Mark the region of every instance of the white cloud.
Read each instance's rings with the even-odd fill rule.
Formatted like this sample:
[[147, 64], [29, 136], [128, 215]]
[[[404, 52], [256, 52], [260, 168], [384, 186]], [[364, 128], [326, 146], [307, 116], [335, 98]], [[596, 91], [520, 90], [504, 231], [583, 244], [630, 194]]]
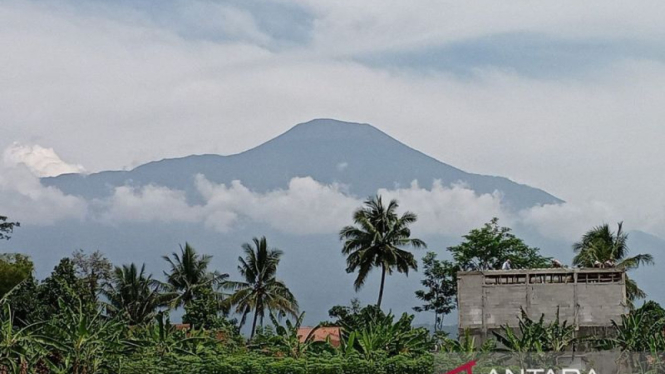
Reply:
[[[227, 232], [246, 225], [262, 223], [282, 232], [292, 234], [335, 234], [343, 226], [351, 223], [352, 212], [362, 205], [362, 199], [346, 194], [340, 186], [322, 184], [309, 177], [296, 177], [291, 180], [287, 188], [260, 193], [250, 190], [239, 181], [234, 181], [229, 185], [212, 183], [203, 176], [199, 174], [196, 179], [197, 188], [203, 198], [203, 203], [199, 205], [189, 205], [184, 192], [151, 185], [140, 188], [118, 187], [110, 198], [95, 201], [98, 220], [109, 223], [124, 222], [199, 222], [209, 228], [222, 232]], [[478, 194], [461, 184], [446, 187], [438, 180], [429, 188], [422, 188], [415, 180], [409, 188], [383, 189], [376, 191], [386, 199], [398, 199], [401, 212], [408, 210], [418, 214], [418, 220], [414, 227], [418, 234], [438, 235], [454, 237], [461, 236], [470, 230], [481, 226], [493, 217], [499, 217], [504, 225], [520, 224], [535, 230], [544, 236], [557, 239], [574, 240], [591, 226], [619, 217], [607, 204], [600, 203], [549, 205], [516, 212], [504, 208], [501, 193]]]
[[[606, 203], [594, 201], [579, 204], [569, 203], [540, 206], [524, 210], [519, 212], [519, 219], [523, 225], [533, 228], [543, 236], [555, 239], [566, 239], [569, 241], [573, 241], [579, 238], [592, 227], [605, 223], [609, 223], [613, 224], [622, 220], [622, 216], [615, 209]], [[633, 221], [632, 226], [636, 225]]]
[[414, 228], [423, 233], [453, 236], [458, 236], [466, 233], [470, 230], [481, 226], [493, 217], [503, 218], [504, 223], [510, 216], [504, 210], [502, 205], [501, 196], [498, 192], [480, 195], [460, 184], [449, 187], [445, 186], [439, 181], [435, 181], [430, 189], [422, 188], [414, 181], [409, 188], [392, 190], [382, 189], [377, 192], [386, 199], [397, 199], [402, 209], [412, 211], [418, 215], [418, 220]]
[[659, 16], [665, 9], [662, 2], [655, 0], [645, 0], [628, 3], [624, 2], [588, 1], [582, 2], [571, 0], [535, 4], [522, 1], [510, 1], [492, 0], [468, 2], [429, 0], [418, 2], [385, 2], [378, 0], [371, 0], [359, 2], [351, 0], [309, 0], [304, 2], [316, 15], [313, 37], [316, 46], [323, 52], [354, 53], [371, 51], [407, 49], [461, 41], [484, 36], [517, 33], [533, 33], [575, 39], [637, 38], [655, 40], [663, 36], [663, 26]]
[[196, 179], [196, 185], [204, 200], [202, 205], [189, 205], [184, 192], [152, 185], [136, 188], [125, 186], [116, 188], [112, 196], [95, 202], [98, 220], [111, 223], [126, 221], [131, 222], [199, 222], [212, 229], [222, 232], [227, 232], [244, 224], [263, 223], [283, 232], [294, 234], [314, 234], [335, 232], [348, 222], [354, 209], [359, 206], [359, 201], [344, 194], [339, 185], [323, 185], [308, 177], [291, 179], [287, 189], [259, 193], [251, 191], [239, 181], [234, 181], [229, 185], [212, 183], [200, 174]]
[[149, 185], [141, 188], [135, 188], [128, 186], [116, 187], [112, 196], [106, 199], [96, 200], [92, 203], [98, 212], [98, 219], [103, 222], [111, 223], [126, 222], [194, 222], [199, 221], [202, 213], [200, 207], [187, 205], [185, 193], [159, 186]]
[[62, 220], [72, 219], [79, 220], [85, 220], [87, 213], [87, 203], [82, 199], [72, 196], [65, 195], [59, 190], [55, 188], [42, 186], [38, 178], [23, 165], [14, 166], [0, 165], [0, 215], [5, 215], [26, 225], [50, 225]]
[[55, 176], [67, 173], [81, 173], [86, 172], [82, 165], [74, 164], [69, 164], [63, 161], [55, 152], [52, 148], [45, 148], [39, 145], [25, 145], [15, 142], [9, 147], [5, 149], [3, 156], [4, 163], [9, 166], [24, 165], [34, 174], [39, 177]]
[[205, 210], [209, 212], [226, 212], [222, 217], [209, 215], [205, 224], [221, 230], [229, 230], [230, 217], [237, 218], [241, 217], [256, 222], [265, 223], [278, 230], [289, 233], [298, 234], [311, 234], [336, 232], [347, 223], [353, 211], [358, 205], [358, 200], [343, 193], [340, 185], [322, 185], [310, 177], [290, 179], [288, 189], [270, 191], [266, 193], [256, 193], [249, 190], [238, 181], [234, 181], [230, 186], [214, 184], [208, 181], [202, 176], [197, 176], [197, 185], [206, 200]]
[[[311, 10], [310, 33], [303, 44], [280, 50], [251, 11], [204, 2], [180, 2], [173, 28], [129, 7], [105, 4], [102, 10], [65, 1], [47, 3], [12, 1], [0, 2], [0, 48], [13, 52], [0, 54], [0, 122], [4, 128], [0, 148], [14, 142], [52, 144], [66, 160], [83, 160], [90, 170], [115, 169], [156, 159], [196, 153], [232, 153], [246, 150], [302, 121], [324, 116], [375, 124], [389, 134], [427, 154], [465, 170], [511, 177], [572, 201], [608, 201], [627, 222], [663, 233], [665, 203], [661, 189], [665, 182], [662, 170], [665, 105], [665, 66], [657, 55], [636, 58], [629, 53], [585, 76], [536, 79], [493, 67], [479, 68], [471, 78], [429, 71], [373, 68], [355, 62], [356, 53], [405, 50], [449, 43], [461, 43], [477, 37], [523, 33], [576, 41], [662, 43], [665, 27], [660, 16], [664, 3], [648, 0], [626, 3], [564, 1], [530, 8], [522, 2], [489, 1], [462, 3], [431, 1], [415, 4], [334, 1], [282, 2]], [[582, 203], [524, 213], [532, 222], [564, 222], [566, 217], [585, 217], [587, 207]], [[230, 227], [251, 214], [240, 208], [199, 213], [220, 227]], [[497, 200], [486, 195], [468, 204], [473, 207], [464, 222], [476, 222], [484, 209], [494, 213]], [[224, 34], [220, 40], [183, 36], [182, 30]], [[140, 191], [120, 191], [118, 197], [144, 199]], [[419, 205], [420, 190], [399, 192]], [[466, 196], [462, 191], [436, 192], [438, 200], [457, 192], [459, 200]], [[423, 206], [423, 214], [439, 220], [437, 210]], [[225, 195], [243, 193], [239, 187], [228, 186]], [[178, 198], [162, 191], [163, 199]], [[604, 215], [602, 208], [588, 219]], [[562, 230], [573, 232], [572, 224]]]

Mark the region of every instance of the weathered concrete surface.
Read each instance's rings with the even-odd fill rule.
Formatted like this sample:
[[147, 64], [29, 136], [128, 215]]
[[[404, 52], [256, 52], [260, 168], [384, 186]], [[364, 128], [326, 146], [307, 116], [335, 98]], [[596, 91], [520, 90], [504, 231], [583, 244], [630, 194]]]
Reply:
[[486, 336], [489, 331], [498, 329], [503, 325], [517, 327], [522, 308], [531, 319], [538, 319], [544, 313], [546, 322], [555, 319], [558, 307], [561, 322], [566, 320], [580, 331], [602, 329], [611, 325], [612, 320], [619, 320], [626, 311], [625, 272], [617, 269], [531, 269], [527, 270], [496, 270], [465, 272], [458, 273], [458, 294], [459, 328], [462, 333], [467, 328], [476, 335], [480, 334]]

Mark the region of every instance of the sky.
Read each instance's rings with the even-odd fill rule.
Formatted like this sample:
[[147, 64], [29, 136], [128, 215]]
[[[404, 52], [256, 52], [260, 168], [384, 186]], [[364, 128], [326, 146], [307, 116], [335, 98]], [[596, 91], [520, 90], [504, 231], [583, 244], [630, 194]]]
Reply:
[[[522, 214], [521, 220], [547, 224], [567, 222], [570, 230], [579, 231], [580, 216], [590, 222], [626, 220], [626, 227], [665, 237], [665, 146], [665, 94], [665, 25], [662, 21], [665, 5], [662, 1], [561, 1], [545, 3], [500, 0], [471, 2], [431, 1], [404, 2], [327, 0], [219, 1], [196, 0], [132, 1], [6, 1], [0, 2], [0, 147], [3, 163], [0, 186], [6, 199], [0, 206], [19, 209], [30, 201], [58, 201], [29, 208], [47, 224], [85, 212], [87, 203], [39, 186], [36, 176], [130, 168], [152, 160], [204, 153], [235, 154], [279, 135], [298, 123], [321, 117], [369, 123], [410, 146], [465, 171], [502, 176], [543, 189], [569, 203]], [[145, 196], [144, 191], [118, 190], [117, 196]]]

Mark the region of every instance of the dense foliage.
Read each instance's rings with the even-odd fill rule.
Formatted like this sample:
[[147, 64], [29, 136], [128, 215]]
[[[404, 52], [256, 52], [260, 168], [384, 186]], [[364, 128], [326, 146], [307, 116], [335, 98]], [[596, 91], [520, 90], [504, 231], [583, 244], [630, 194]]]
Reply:
[[[243, 244], [238, 269], [242, 279], [237, 281], [210, 268], [211, 256], [198, 253], [190, 244], [164, 258], [168, 267], [162, 282], [154, 278], [143, 265], [129, 264], [114, 266], [99, 252], [75, 251], [71, 257], [61, 259], [48, 277], [41, 281], [34, 279], [32, 260], [20, 254], [0, 254], [0, 374], [57, 373], [92, 374], [98, 373], [273, 374], [421, 374], [447, 371], [468, 361], [477, 361], [488, 367], [496, 363], [492, 351], [512, 352], [524, 366], [552, 359], [580, 344], [623, 352], [629, 372], [653, 372], [665, 369], [665, 311], [656, 302], [648, 302], [613, 323], [612, 330], [605, 338], [578, 337], [573, 326], [561, 320], [532, 319], [523, 311], [517, 327], [505, 326], [480, 344], [468, 331], [455, 340], [439, 331], [443, 318], [455, 308], [457, 271], [495, 269], [506, 259], [511, 259], [514, 267], [547, 267], [552, 263], [536, 248], [530, 247], [495, 219], [465, 236], [461, 244], [448, 248], [453, 260], [439, 260], [433, 251], [423, 258], [424, 288], [415, 294], [423, 303], [414, 310], [435, 313], [435, 332], [413, 325], [414, 316], [405, 313], [398, 317], [381, 309], [385, 276], [395, 271], [405, 273], [418, 267], [414, 255], [403, 247], [424, 247], [425, 243], [412, 237], [408, 226], [416, 221], [415, 213], [396, 214], [397, 201], [384, 205], [380, 197], [370, 199], [353, 215], [355, 226], [347, 226], [340, 233], [349, 272], [358, 271], [355, 287], [360, 289], [372, 268], [381, 268], [382, 280], [378, 303], [364, 306], [356, 299], [348, 306], [337, 305], [329, 310], [330, 320], [321, 322], [305, 336], [300, 335], [305, 313], [299, 311], [298, 302], [285, 283], [278, 278], [278, 268], [284, 252], [269, 246], [264, 236]], [[601, 261], [630, 270], [653, 260], [650, 255], [627, 256], [626, 236], [620, 228], [615, 234], [605, 225], [591, 230], [575, 247], [577, 264], [587, 266]], [[338, 330], [339, 336], [315, 340], [316, 330], [326, 327]], [[168, 313], [179, 308], [184, 309], [183, 324], [172, 324]], [[6, 217], [1, 217], [0, 239], [19, 224], [7, 226]], [[252, 322], [248, 339], [239, 332], [250, 315]], [[636, 291], [631, 301], [642, 295]]]
[[[576, 254], [573, 260], [573, 264], [585, 267], [603, 267], [610, 266], [622, 269], [629, 270], [635, 269], [642, 265], [654, 265], [653, 256], [649, 254], [638, 254], [634, 256], [629, 256], [628, 239], [628, 234], [623, 231], [623, 223], [619, 222], [617, 231], [613, 232], [607, 224], [596, 227], [584, 234], [581, 240], [573, 245], [573, 249]], [[632, 309], [635, 300], [646, 298], [646, 293], [638, 287], [634, 280], [626, 277], [626, 289], [629, 305]]]

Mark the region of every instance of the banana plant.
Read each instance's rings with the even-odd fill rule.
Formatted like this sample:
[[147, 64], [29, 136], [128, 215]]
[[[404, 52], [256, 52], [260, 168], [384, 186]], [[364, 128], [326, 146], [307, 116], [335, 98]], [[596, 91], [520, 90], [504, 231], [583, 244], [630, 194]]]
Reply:
[[414, 316], [404, 313], [396, 323], [394, 320], [394, 315], [391, 313], [387, 315], [377, 315], [373, 317], [363, 326], [353, 331], [347, 332], [343, 335], [341, 349], [338, 351], [348, 354], [351, 348], [361, 355], [368, 359], [384, 354], [390, 356], [408, 353], [422, 353], [427, 352], [433, 348], [433, 341], [429, 338], [429, 333], [426, 329], [418, 328], [412, 328], [411, 323]]
[[19, 328], [15, 327], [15, 318], [10, 305], [6, 302], [2, 307], [2, 312], [0, 316], [0, 372], [6, 372], [27, 373], [40, 362], [46, 363], [46, 358], [48, 354], [48, 347], [54, 343], [49, 337], [41, 334], [42, 323], [37, 323], [29, 324]]
[[159, 312], [152, 323], [142, 326], [137, 327], [129, 332], [130, 337], [133, 342], [141, 348], [145, 350], [150, 350], [158, 356], [162, 357], [171, 354], [177, 354], [187, 356], [192, 356], [206, 349], [212, 349], [218, 342], [205, 332], [200, 330], [194, 330], [182, 331], [178, 330], [171, 324], [167, 314], [163, 312]]
[[85, 374], [96, 373], [109, 366], [113, 362], [115, 355], [125, 353], [132, 348], [132, 343], [124, 338], [124, 325], [117, 320], [105, 318], [99, 311], [91, 313], [84, 308], [82, 302], [72, 307], [60, 300], [59, 305], [61, 313], [58, 317], [53, 319], [47, 326], [48, 332], [59, 343], [54, 347], [56, 355], [59, 359], [58, 366], [64, 370], [74, 374]]
[[302, 341], [298, 332], [302, 325], [305, 314], [303, 311], [293, 322], [287, 319], [284, 326], [280, 323], [275, 315], [271, 311], [270, 318], [275, 330], [275, 336], [270, 338], [270, 343], [286, 352], [289, 357], [296, 358], [302, 357], [315, 346], [329, 345], [329, 337], [326, 342], [314, 341], [315, 333], [322, 325], [318, 325], [312, 329]]

